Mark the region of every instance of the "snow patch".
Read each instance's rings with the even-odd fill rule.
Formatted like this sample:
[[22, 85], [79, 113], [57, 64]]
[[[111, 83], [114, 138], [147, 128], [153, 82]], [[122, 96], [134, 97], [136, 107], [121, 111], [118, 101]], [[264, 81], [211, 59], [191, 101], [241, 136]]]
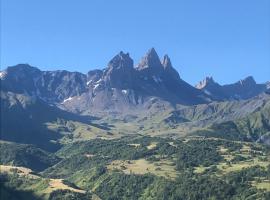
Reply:
[[100, 84], [95, 84], [93, 89], [95, 90], [96, 88], [100, 86]]
[[93, 82], [92, 81], [92, 80], [91, 80], [86, 83], [88, 87], [88, 85]]
[[122, 90], [123, 95], [124, 94], [127, 94], [128, 91], [126, 90]]
[[0, 79], [4, 79], [7, 73], [5, 71], [1, 71], [0, 74]]
[[68, 97], [70, 98], [64, 99], [62, 103], [64, 103], [73, 99], [73, 97]]
[[100, 83], [102, 80], [103, 79], [99, 79], [96, 83]]

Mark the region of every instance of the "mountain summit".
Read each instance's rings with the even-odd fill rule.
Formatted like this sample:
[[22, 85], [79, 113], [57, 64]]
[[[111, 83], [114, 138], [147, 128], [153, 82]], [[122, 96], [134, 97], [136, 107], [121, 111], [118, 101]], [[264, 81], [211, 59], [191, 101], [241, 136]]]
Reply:
[[164, 68], [165, 73], [167, 77], [172, 78], [175, 80], [179, 80], [180, 78], [179, 73], [173, 68], [172, 64], [168, 55], [166, 54], [163, 59], [162, 61], [162, 65]]
[[104, 74], [104, 80], [110, 87], [121, 88], [127, 88], [132, 87], [133, 77], [134, 75], [135, 77], [135, 71], [133, 67], [133, 60], [130, 58], [128, 53], [124, 54], [122, 51], [117, 55], [109, 62]]
[[162, 67], [159, 57], [155, 49], [153, 48], [151, 48], [141, 60], [139, 64], [138, 65], [138, 69], [141, 70], [148, 68], [161, 69]]

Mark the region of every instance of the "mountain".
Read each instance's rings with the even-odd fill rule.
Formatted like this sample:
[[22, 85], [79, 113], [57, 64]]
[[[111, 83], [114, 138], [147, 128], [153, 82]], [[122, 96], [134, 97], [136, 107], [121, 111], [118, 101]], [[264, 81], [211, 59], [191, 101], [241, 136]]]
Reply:
[[[5, 92], [1, 91], [0, 99], [1, 101], [1, 125], [0, 129], [1, 133], [1, 140], [11, 141], [20, 143], [33, 144], [43, 149], [50, 151], [55, 151], [60, 147], [59, 140], [63, 138], [76, 140], [76, 137], [87, 134], [87, 138], [96, 137], [99, 135], [106, 135], [110, 128], [102, 125], [97, 125], [92, 122], [94, 118], [90, 116], [82, 116], [71, 113], [61, 109], [55, 105], [50, 104], [35, 96], [30, 96], [26, 94], [18, 94], [10, 92]], [[91, 136], [95, 133], [95, 136]]]
[[251, 76], [237, 83], [221, 86], [210, 76], [194, 87], [185, 82], [174, 68], [168, 55], [161, 59], [152, 47], [136, 66], [128, 53], [121, 52], [112, 58], [104, 69], [91, 70], [86, 74], [62, 70], [52, 71], [42, 71], [27, 64], [19, 64], [0, 72], [1, 131], [0, 146], [0, 186], [2, 199], [172, 199], [269, 199], [269, 175], [270, 171], [269, 158], [270, 132], [270, 84], [257, 84]]
[[[270, 143], [270, 95], [264, 94], [249, 100], [239, 101], [238, 105], [236, 104], [232, 106], [227, 106], [220, 110], [213, 114], [213, 119], [212, 123], [207, 123], [206, 129], [204, 129], [197, 131], [197, 130], [190, 134], [203, 136], [214, 137], [218, 137], [233, 140], [244, 140], [256, 142], [261, 142], [269, 145]], [[206, 114], [205, 119], [203, 120], [207, 120]], [[232, 110], [231, 114], [229, 110]]]
[[196, 88], [201, 90], [205, 92], [206, 94], [210, 95], [213, 99], [218, 100], [222, 100], [227, 99], [230, 97], [223, 91], [223, 87], [216, 82], [214, 80], [212, 77], [206, 77], [205, 79], [201, 81], [195, 86]]
[[92, 71], [87, 74], [91, 74], [91, 78], [88, 79], [88, 91], [79, 97], [63, 103], [66, 108], [74, 111], [76, 109], [81, 111], [90, 110], [126, 112], [136, 109], [144, 109], [145, 105], [150, 104], [154, 97], [161, 102], [168, 102], [173, 105], [178, 104], [185, 104], [190, 105], [195, 104], [204, 103], [209, 101], [209, 97], [199, 90], [193, 87], [181, 79], [178, 73], [172, 66], [169, 57], [165, 55], [162, 64], [156, 52], [152, 47], [146, 54], [135, 69], [133, 65], [133, 61], [128, 54], [121, 52], [117, 55], [109, 62], [107, 67], [102, 71]]
[[[142, 58], [136, 66], [128, 53], [121, 52], [112, 58], [104, 69], [91, 70], [86, 74], [62, 70], [52, 71], [42, 71], [27, 64], [19, 64], [0, 72], [1, 98], [1, 139], [21, 143], [34, 144], [41, 148], [51, 151], [55, 151], [64, 143], [72, 141], [99, 138], [113, 139], [130, 134], [140, 134], [178, 137], [187, 135], [195, 130], [207, 128], [215, 124], [242, 119], [262, 108], [265, 102], [269, 101], [269, 83], [263, 84], [258, 84], [250, 77], [236, 83], [222, 86], [209, 77], [194, 87], [185, 82], [174, 68], [167, 54], [161, 60], [153, 47]], [[267, 128], [260, 129], [261, 125], [266, 123], [262, 122], [255, 126], [254, 130], [262, 130], [262, 134], [255, 134], [254, 141], [267, 133]]]
[[254, 97], [265, 91], [269, 88], [269, 83], [261, 84], [257, 84], [253, 77], [249, 76], [244, 79], [232, 84], [220, 85], [214, 81], [212, 77], [207, 77], [202, 81], [199, 82], [195, 87], [203, 91], [214, 99], [217, 100], [224, 100], [237, 99], [235, 100], [248, 99]]
[[1, 73], [1, 90], [7, 92], [11, 92], [19, 94], [25, 94], [38, 97], [48, 102], [55, 103], [60, 102], [67, 98], [71, 96], [79, 95], [86, 91], [86, 75], [76, 72], [69, 72], [64, 70], [52, 71], [41, 71], [38, 69], [27, 64], [21, 64], [11, 67], [9, 67]]
[[209, 102], [209, 97], [199, 90], [193, 87], [181, 79], [177, 71], [173, 68], [169, 58], [166, 54], [161, 62], [155, 50], [152, 48], [146, 54], [135, 69], [133, 61], [128, 54], [121, 52], [111, 59], [104, 70], [95, 70], [89, 71], [87, 75], [76, 72], [70, 72], [62, 70], [54, 71], [42, 71], [36, 68], [26, 64], [20, 64], [13, 67], [9, 67], [5, 70], [1, 72], [1, 83], [2, 91], [28, 95], [37, 97], [49, 103], [56, 104], [61, 104], [67, 109], [74, 111], [90, 110], [123, 112], [135, 108], [142, 108], [151, 101], [151, 99], [156, 98], [162, 102], [166, 101], [173, 105], [178, 104], [183, 104], [190, 105]]
[[257, 84], [253, 77], [250, 76], [233, 84], [224, 85], [223, 88], [225, 93], [226, 93], [231, 97], [238, 99], [247, 99], [255, 96], [261, 93], [267, 89], [266, 84]]

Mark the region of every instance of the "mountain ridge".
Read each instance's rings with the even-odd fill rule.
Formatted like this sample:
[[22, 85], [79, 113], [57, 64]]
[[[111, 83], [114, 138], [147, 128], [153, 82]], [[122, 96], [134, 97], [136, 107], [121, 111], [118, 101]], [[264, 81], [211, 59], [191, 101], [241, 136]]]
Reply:
[[[143, 134], [161, 136], [181, 137], [194, 130], [208, 127], [215, 123], [238, 120], [264, 107], [265, 102], [269, 100], [269, 83], [263, 84], [257, 84], [251, 76], [232, 84], [221, 85], [214, 81], [213, 77], [208, 77], [198, 85], [194, 87], [183, 80], [174, 68], [168, 54], [161, 59], [152, 47], [143, 57], [138, 66], [134, 65], [134, 61], [128, 53], [120, 52], [109, 61], [107, 67], [102, 69], [91, 70], [86, 74], [78, 72], [70, 72], [65, 70], [47, 71], [42, 71], [37, 68], [24, 64], [17, 65], [0, 72], [1, 96], [1, 115], [8, 116], [0, 120], [4, 125], [0, 131], [5, 133], [0, 137], [18, 143], [20, 139], [24, 139], [20, 132], [26, 134], [29, 140], [20, 140], [26, 143], [35, 143], [43, 147], [54, 142], [75, 140], [85, 138], [114, 138], [123, 136], [127, 133], [134, 134]], [[256, 134], [254, 140], [266, 133], [268, 129], [268, 123], [265, 119], [254, 114], [261, 123], [255, 123], [254, 130], [263, 130], [262, 134]], [[44, 142], [37, 141], [40, 137], [44, 138]], [[52, 144], [52, 148], [57, 148], [57, 145]], [[40, 111], [45, 114], [39, 116]], [[18, 122], [18, 126], [11, 126]]]
[[244, 99], [248, 99], [253, 97], [261, 93], [266, 91], [268, 88], [268, 82], [260, 84], [256, 83], [256, 82], [252, 76], [249, 76], [245, 78], [238, 81], [234, 83], [222, 85], [214, 81], [213, 77], [207, 77], [194, 86], [196, 87], [196, 88], [201, 90], [210, 95], [216, 100], [229, 100], [236, 99], [234, 100]]

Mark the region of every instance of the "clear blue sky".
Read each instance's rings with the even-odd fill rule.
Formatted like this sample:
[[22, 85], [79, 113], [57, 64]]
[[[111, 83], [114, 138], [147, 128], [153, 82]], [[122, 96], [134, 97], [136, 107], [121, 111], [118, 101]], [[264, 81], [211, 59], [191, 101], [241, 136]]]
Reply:
[[149, 48], [154, 47], [161, 57], [166, 53], [170, 56], [174, 67], [179, 71], [181, 77], [189, 83], [194, 84], [207, 75], [211, 75], [221, 84], [233, 82], [252, 74], [258, 83], [270, 80], [270, 0], [264, 0], [128, 0], [17, 0], [1, 0], [1, 69], [20, 63], [28, 63], [43, 70], [65, 69], [72, 71], [79, 71], [85, 73], [91, 69], [105, 67], [109, 60], [121, 50], [129, 52], [136, 64]]

